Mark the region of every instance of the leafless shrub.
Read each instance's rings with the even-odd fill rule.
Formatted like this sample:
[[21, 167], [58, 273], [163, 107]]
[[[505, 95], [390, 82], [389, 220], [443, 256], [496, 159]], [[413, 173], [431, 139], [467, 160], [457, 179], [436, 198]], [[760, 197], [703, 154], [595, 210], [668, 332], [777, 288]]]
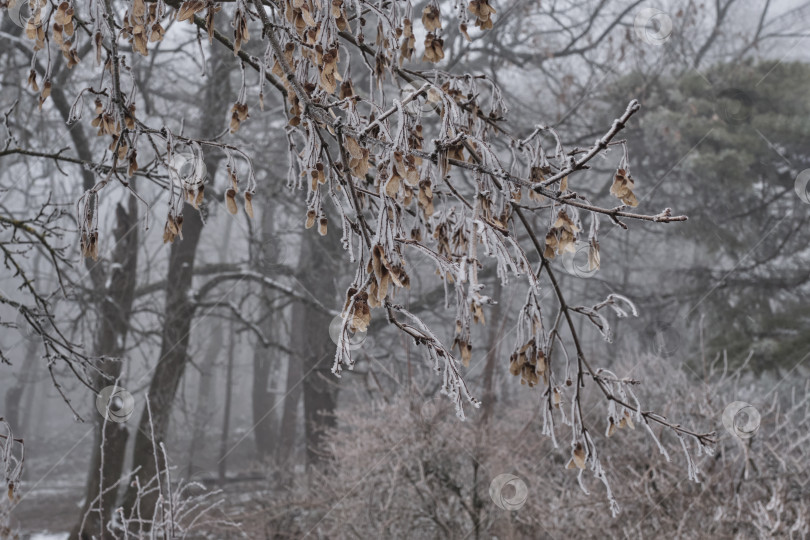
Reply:
[[[751, 439], [743, 440], [724, 431], [716, 455], [703, 455], [694, 460], [683, 450], [683, 440], [665, 428], [650, 428], [661, 449], [638, 429], [611, 430], [608, 419], [594, 417], [594, 398], [585, 402], [585, 416], [605, 429], [593, 438], [609, 452], [612, 497], [622, 505], [622, 515], [612, 520], [605, 515], [613, 502], [587, 495], [587, 491], [605, 492], [602, 484], [561, 466], [565, 463], [554, 449], [552, 437], [543, 434], [541, 417], [529, 407], [507, 401], [498, 405], [500, 412], [487, 424], [454, 421], [450, 408], [422, 410], [422, 401], [400, 396], [388, 403], [364, 403], [338, 414], [341, 428], [331, 432], [328, 439], [334, 459], [311, 479], [300, 476], [263, 506], [262, 525], [278, 538], [307, 534], [333, 538], [470, 538], [589, 537], [597, 530], [607, 538], [622, 538], [653, 534], [682, 538], [743, 538], [766, 537], [803, 538], [808, 534], [808, 505], [805, 494], [810, 474], [806, 459], [789, 466], [786, 454], [804, 442], [786, 427], [800, 428], [810, 422], [807, 387], [781, 380], [782, 392], [770, 393], [776, 381], [759, 381], [741, 370], [729, 371], [720, 356], [709, 366], [702, 381], [687, 366], [673, 366], [671, 360], [649, 355], [614, 365], [615, 371], [649, 379], [667, 372], [666, 392], [635, 384], [640, 400], [662, 410], [675, 409], [691, 422], [720, 427], [724, 406], [737, 399], [752, 400], [762, 412], [762, 426]], [[525, 501], [512, 499], [517, 508], [511, 512], [498, 507], [489, 494], [493, 479], [502, 474], [514, 475], [528, 488]], [[772, 448], [780, 448], [778, 460], [769, 457]], [[684, 482], [685, 476], [695, 475], [699, 482]], [[688, 475], [676, 471], [683, 466]]]

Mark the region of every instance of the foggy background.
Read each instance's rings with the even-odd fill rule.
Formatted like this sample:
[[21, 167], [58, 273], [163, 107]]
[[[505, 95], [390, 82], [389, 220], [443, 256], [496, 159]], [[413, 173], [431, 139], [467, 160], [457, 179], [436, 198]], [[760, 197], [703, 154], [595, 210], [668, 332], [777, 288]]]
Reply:
[[[278, 93], [267, 83], [260, 110], [257, 72], [245, 70], [249, 119], [222, 140], [251, 156], [256, 179], [255, 218], [226, 211], [227, 159], [223, 152], [205, 151], [206, 202], [199, 214], [186, 205], [183, 240], [163, 244], [169, 180], [132, 177], [141, 202], [119, 184], [106, 187], [98, 203], [99, 261], [81, 256], [77, 200], [104, 174], [87, 166], [8, 151], [15, 148], [97, 162], [110, 155], [109, 136], [95, 137], [92, 95], [85, 96], [82, 120], [66, 125], [79, 91], [100, 84], [91, 49], [72, 71], [59, 56], [50, 97], [42, 106], [28, 83], [32, 43], [4, 9], [0, 26], [0, 99], [5, 147], [0, 153], [0, 243], [5, 264], [0, 276], [0, 415], [26, 448], [20, 493], [2, 507], [10, 538], [73, 538], [85, 512], [97, 435], [99, 389], [115, 384], [132, 396], [129, 418], [113, 427], [130, 430], [128, 438], [112, 441], [105, 457], [130, 472], [147, 393], [164, 392], [170, 399], [165, 448], [174, 489], [205, 501], [207, 525], [187, 537], [245, 538], [576, 538], [589, 536], [691, 538], [802, 538], [810, 534], [808, 450], [810, 365], [808, 236], [810, 159], [810, 4], [800, 1], [639, 2], [493, 1], [495, 27], [466, 41], [456, 27], [452, 2], [439, 2], [445, 22], [444, 59], [434, 67], [421, 60], [424, 32], [419, 25], [411, 68], [486, 75], [500, 87], [511, 132], [527, 136], [539, 124], [553, 127], [566, 149], [589, 149], [636, 98], [642, 107], [617, 138], [625, 139], [640, 213], [686, 215], [689, 221], [668, 223], [626, 220], [628, 230], [600, 219], [600, 269], [588, 270], [586, 252], [551, 262], [570, 305], [592, 306], [614, 293], [629, 298], [639, 316], [610, 315], [611, 344], [583, 316], [575, 324], [593, 363], [632, 380], [642, 405], [697, 433], [716, 432], [716, 454], [695, 456], [702, 482], [688, 481], [688, 463], [677, 437], [655, 430], [671, 460], [641, 426], [606, 437], [604, 409], [592, 395], [583, 415], [597, 425], [601, 456], [621, 513], [612, 518], [604, 485], [588, 474], [587, 495], [566, 465], [571, 451], [561, 434], [558, 449], [542, 431], [543, 385], [531, 389], [509, 372], [519, 312], [526, 299], [526, 281], [498, 282], [493, 260], [485, 260], [478, 275], [496, 304], [484, 307], [486, 323], [472, 326], [472, 357], [463, 377], [482, 408], [464, 407], [464, 422], [439, 390], [443, 379], [413, 340], [387, 323], [385, 309], [375, 308], [367, 334], [355, 336], [355, 368], [334, 377], [335, 331], [356, 267], [341, 244], [341, 219], [327, 203], [328, 234], [307, 228], [303, 191], [288, 188], [288, 119]], [[199, 39], [193, 25], [174, 21], [146, 58], [129, 53], [139, 118], [194, 136], [212, 138], [226, 130], [244, 77], [232, 52]], [[410, 252], [410, 286], [393, 299], [421, 317], [450, 348], [456, 313], [445, 305], [445, 289], [428, 259]], [[569, 178], [571, 188], [606, 209], [619, 204], [609, 193], [621, 149], [617, 145]], [[491, 483], [500, 474], [515, 475], [526, 489], [525, 502], [509, 512], [493, 501]], [[49, 306], [53, 317], [38, 324], [70, 347], [48, 344], [17, 306]], [[11, 222], [35, 218], [55, 251], [44, 249]], [[732, 418], [741, 408], [756, 434], [735, 435], [722, 420], [730, 404]], [[350, 54], [355, 91], [368, 96], [371, 84], [361, 59]], [[116, 381], [97, 386], [93, 365], [118, 365]], [[219, 31], [232, 38], [233, 2], [216, 15]], [[546, 324], [559, 314], [551, 286], [543, 284]], [[252, 22], [248, 54], [263, 56], [259, 25]], [[576, 350], [565, 340], [554, 356], [563, 365], [576, 360]], [[546, 213], [529, 213], [541, 236], [553, 224]], [[404, 94], [389, 79], [383, 111]], [[89, 363], [65, 360], [70, 348], [85, 354]], [[521, 229], [517, 238], [535, 264], [528, 237]], [[138, 163], [149, 164], [155, 156], [139, 145]], [[131, 312], [121, 315], [120, 300], [131, 302]], [[24, 284], [33, 283], [43, 305]]]

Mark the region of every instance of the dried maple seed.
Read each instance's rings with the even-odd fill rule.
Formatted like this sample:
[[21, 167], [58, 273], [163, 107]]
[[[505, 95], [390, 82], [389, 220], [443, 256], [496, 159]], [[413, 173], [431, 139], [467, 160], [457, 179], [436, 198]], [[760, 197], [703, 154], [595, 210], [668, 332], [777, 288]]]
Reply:
[[625, 204], [632, 207], [636, 207], [639, 203], [633, 191], [634, 186], [634, 182], [629, 174], [626, 170], [620, 168], [615, 172], [613, 184], [610, 189], [610, 194], [620, 199]]
[[237, 214], [238, 210], [235, 199], [236, 195], [236, 190], [230, 187], [226, 192], [225, 196], [227, 209], [233, 215]]

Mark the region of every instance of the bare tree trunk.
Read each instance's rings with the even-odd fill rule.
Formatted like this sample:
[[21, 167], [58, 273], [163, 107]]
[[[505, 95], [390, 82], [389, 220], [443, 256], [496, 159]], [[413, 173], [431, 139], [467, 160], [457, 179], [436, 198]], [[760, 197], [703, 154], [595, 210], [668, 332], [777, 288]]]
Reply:
[[[329, 335], [329, 327], [332, 317], [303, 304], [299, 309], [299, 315], [304, 319], [295, 321], [293, 350], [300, 353], [303, 363], [303, 382], [306, 452], [308, 465], [316, 465], [327, 457], [322, 442], [324, 429], [335, 426], [333, 413], [337, 402], [337, 388], [334, 376], [331, 371], [336, 347]], [[307, 292], [326, 304], [338, 303], [334, 278], [336, 274], [336, 261], [340, 261], [340, 243], [328, 238], [305, 234], [302, 239], [302, 255], [299, 263], [300, 281]]]
[[200, 375], [194, 417], [194, 423], [189, 451], [188, 478], [192, 475], [197, 449], [205, 446], [205, 438], [206, 428], [214, 408], [213, 373], [217, 357], [221, 349], [222, 337], [222, 325], [215, 323], [212, 328], [206, 353], [200, 366]]
[[[253, 367], [252, 394], [252, 409], [254, 429], [254, 438], [258, 457], [263, 460], [274, 453], [276, 440], [273, 436], [274, 428], [274, 416], [272, 412], [275, 405], [275, 400], [267, 388], [273, 361], [271, 349], [264, 347], [258, 342], [254, 350]], [[262, 330], [265, 336], [269, 336], [272, 331], [272, 316], [267, 316], [268, 323], [262, 325]]]
[[[196, 248], [202, 231], [202, 223], [198, 212], [186, 204], [184, 212], [183, 240], [176, 239], [171, 248], [167, 283], [164, 327], [160, 355], [151, 380], [147, 397], [152, 415], [152, 426], [146, 410], [142, 414], [137, 431], [133, 455], [133, 469], [141, 467], [135, 475], [141, 486], [146, 485], [158, 472], [153, 447], [152, 433], [154, 433], [154, 444], [158, 446], [166, 437], [175, 395], [187, 363], [187, 352], [194, 310], [188, 294], [192, 281]], [[140, 500], [141, 514], [148, 519], [152, 517], [159, 493], [153, 491]], [[131, 482], [124, 499], [124, 507], [127, 512], [135, 506], [137, 498], [137, 489]], [[165, 465], [158, 455], [162, 471]]]
[[218, 466], [218, 483], [224, 486], [227, 468], [228, 438], [229, 438], [232, 397], [234, 354], [236, 343], [236, 335], [231, 327], [228, 352], [226, 371], [225, 395], [223, 411], [223, 424], [220, 443], [220, 448]]
[[[37, 343], [32, 341], [27, 344], [25, 353], [22, 365], [17, 375], [15, 384], [7, 390], [4, 399], [4, 414], [5, 419], [15, 432], [24, 438], [26, 430], [22, 429], [21, 417], [23, 412], [22, 401], [27, 389], [34, 375], [36, 364], [35, 359]], [[27, 394], [32, 394], [31, 389]], [[30, 431], [31, 426], [27, 427]]]
[[[283, 407], [283, 411], [279, 433], [279, 439], [277, 461], [282, 468], [287, 465], [294, 451], [297, 434], [298, 416], [298, 408], [302, 393], [301, 379], [303, 374], [302, 364], [299, 359], [288, 354], [287, 363], [287, 371]], [[303, 304], [295, 303], [292, 309], [293, 335], [299, 332], [301, 327], [306, 328], [306, 315]]]
[[[261, 343], [257, 343], [254, 350], [253, 365], [252, 396], [252, 408], [254, 431], [254, 439], [259, 460], [265, 460], [275, 452], [277, 439], [273, 436], [275, 429], [275, 415], [271, 413], [275, 407], [275, 400], [273, 396], [268, 390], [268, 385], [270, 374], [278, 357], [275, 349], [264, 347]], [[271, 260], [269, 254], [269, 241], [274, 231], [272, 202], [267, 199], [265, 209], [262, 214], [262, 242], [263, 248], [262, 259], [272, 264], [276, 260]], [[265, 301], [262, 305], [262, 317], [261, 330], [264, 336], [272, 340], [275, 333], [276, 312], [270, 308], [269, 303]], [[261, 270], [268, 273], [268, 264]]]
[[[114, 234], [116, 241], [108, 288], [100, 294], [99, 307], [99, 325], [95, 350], [103, 359], [98, 366], [100, 371], [94, 378], [94, 385], [100, 389], [111, 384], [120, 377], [122, 367], [120, 358], [124, 353], [135, 289], [138, 248], [138, 201], [131, 196], [128, 211], [119, 204], [117, 208], [117, 226]], [[79, 521], [71, 534], [71, 538], [109, 538], [105, 525], [111, 516], [118, 490], [113, 487], [121, 476], [129, 433], [123, 424], [105, 421], [101, 415], [96, 415], [97, 424], [84, 503]]]
[[[21, 425], [25, 425], [31, 434], [37, 433], [38, 424], [34, 412], [36, 402], [36, 396], [39, 389], [39, 384], [40, 364], [32, 361], [29, 365], [30, 369], [26, 374], [26, 384], [27, 390], [25, 393], [25, 404], [22, 411]], [[33, 358], [33, 354], [29, 358]]]
[[[211, 417], [216, 396], [213, 390], [213, 376], [217, 358], [221, 349], [223, 334], [223, 327], [221, 323], [215, 321], [209, 335], [209, 341], [203, 361], [199, 367], [200, 373], [197, 395], [197, 402], [195, 408], [191, 441], [190, 445], [187, 472], [187, 477], [191, 478], [194, 466], [194, 460], [198, 447], [203, 449], [207, 425]], [[226, 262], [227, 247], [231, 236], [233, 221], [227, 221], [223, 238], [223, 244], [219, 251], [220, 255], [219, 260], [220, 264]]]
[[[297, 354], [288, 358], [288, 363], [284, 409], [281, 423], [278, 462], [283, 466], [289, 465], [295, 447], [299, 398], [304, 394], [304, 421], [307, 464], [316, 464], [323, 456], [321, 440], [322, 428], [334, 425], [332, 414], [336, 405], [336, 388], [328, 382], [334, 380], [331, 370], [335, 349], [327, 331], [332, 318], [301, 303], [294, 303], [292, 309], [291, 349]], [[324, 304], [337, 303], [336, 289], [333, 280], [336, 271], [334, 261], [340, 258], [336, 251], [340, 246], [331, 245], [327, 239], [304, 233], [301, 239], [297, 274], [305, 294], [312, 295]]]
[[[28, 434], [34, 433], [33, 427], [29, 425], [23, 430], [22, 416], [24, 413], [30, 417], [30, 407], [32, 402], [33, 388], [29, 388], [36, 374], [37, 360], [37, 350], [40, 345], [38, 340], [27, 341], [21, 367], [16, 376], [16, 383], [8, 389], [4, 398], [4, 414], [5, 419], [18, 435], [25, 439]], [[42, 255], [37, 253], [34, 259], [34, 274], [38, 275], [40, 270]], [[22, 402], [25, 395], [27, 403], [24, 407]]]

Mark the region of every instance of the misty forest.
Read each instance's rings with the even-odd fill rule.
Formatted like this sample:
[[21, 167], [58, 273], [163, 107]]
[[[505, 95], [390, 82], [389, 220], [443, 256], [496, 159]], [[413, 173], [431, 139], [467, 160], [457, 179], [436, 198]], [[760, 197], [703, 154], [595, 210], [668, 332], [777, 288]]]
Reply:
[[0, 0], [0, 472], [0, 539], [331, 539], [810, 538], [810, 0]]

